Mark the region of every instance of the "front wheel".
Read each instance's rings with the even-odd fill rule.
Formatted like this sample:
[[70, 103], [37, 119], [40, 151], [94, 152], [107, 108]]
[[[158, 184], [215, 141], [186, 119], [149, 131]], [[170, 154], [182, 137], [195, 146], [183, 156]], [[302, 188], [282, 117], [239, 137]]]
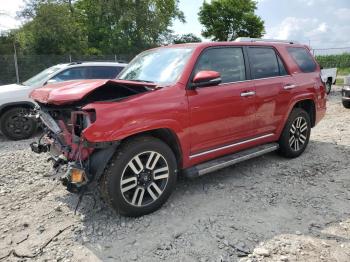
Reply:
[[121, 147], [115, 154], [105, 173], [102, 183], [103, 194], [112, 207], [124, 215], [129, 216], [141, 216], [153, 212], [162, 206], [167, 200], [175, 186], [177, 174], [177, 166], [174, 154], [167, 144], [156, 138], [150, 137], [138, 137], [124, 143]]
[[308, 114], [305, 110], [298, 108], [292, 109], [292, 111], [284, 128], [279, 141], [279, 153], [283, 156], [290, 158], [294, 158], [299, 156], [303, 153], [306, 148], [309, 141], [311, 130], [311, 123], [310, 118]]
[[34, 134], [37, 129], [37, 123], [34, 119], [27, 116], [30, 112], [29, 109], [21, 107], [16, 107], [8, 110], [1, 116], [0, 123], [1, 127], [1, 131], [3, 135], [12, 140], [18, 140], [30, 138]]

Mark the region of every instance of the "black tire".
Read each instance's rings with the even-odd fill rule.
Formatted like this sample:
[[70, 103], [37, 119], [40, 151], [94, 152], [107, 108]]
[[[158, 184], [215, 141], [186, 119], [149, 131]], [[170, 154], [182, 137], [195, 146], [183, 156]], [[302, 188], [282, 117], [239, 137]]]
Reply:
[[[155, 211], [161, 207], [167, 200], [175, 186], [177, 178], [177, 163], [174, 154], [167, 144], [154, 137], [143, 136], [134, 138], [123, 143], [113, 156], [105, 172], [101, 182], [102, 194], [110, 205], [122, 215], [134, 217], [145, 215]], [[157, 175], [157, 181], [155, 173], [157, 170], [168, 168], [166, 172], [163, 171], [163, 175]], [[148, 166], [153, 164], [156, 161], [154, 169], [148, 169]], [[138, 174], [134, 172], [136, 168], [143, 170]], [[136, 158], [141, 161], [142, 167], [137, 163]], [[157, 191], [154, 185], [155, 183], [157, 187], [161, 192]], [[153, 160], [152, 151], [155, 155], [155, 160]], [[168, 177], [160, 179], [160, 177], [168, 175]], [[131, 180], [128, 184], [124, 181]], [[133, 188], [126, 189], [131, 186]], [[158, 155], [161, 156], [157, 159]]]
[[331, 80], [327, 80], [326, 85], [325, 83], [326, 91], [327, 95], [330, 94], [332, 86], [332, 81]]
[[350, 101], [347, 101], [343, 100], [342, 103], [344, 107], [350, 109]]
[[[279, 140], [279, 154], [285, 157], [290, 158], [294, 158], [299, 156], [303, 153], [306, 148], [309, 141], [311, 130], [311, 123], [309, 114], [305, 110], [298, 108], [292, 110]], [[304, 129], [306, 125], [306, 131]], [[299, 125], [299, 121], [301, 121]]]
[[36, 132], [37, 128], [37, 121], [32, 118], [25, 117], [26, 114], [29, 114], [29, 109], [21, 107], [16, 107], [8, 110], [1, 116], [0, 121], [1, 131], [4, 136], [12, 140], [18, 140], [27, 139], [31, 137]]

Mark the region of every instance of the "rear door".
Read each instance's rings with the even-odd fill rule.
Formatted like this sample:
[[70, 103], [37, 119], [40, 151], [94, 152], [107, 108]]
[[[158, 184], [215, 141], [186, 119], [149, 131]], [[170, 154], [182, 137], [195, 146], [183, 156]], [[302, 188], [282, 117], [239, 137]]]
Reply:
[[247, 81], [247, 75], [245, 64], [245, 57], [242, 47], [217, 47], [205, 49], [199, 57], [194, 69], [192, 77], [199, 71], [212, 70], [221, 73], [222, 83], [215, 86], [201, 87], [194, 90], [187, 90], [190, 111], [191, 141], [191, 155], [208, 150], [217, 149], [221, 146], [226, 145], [234, 141], [242, 140], [246, 138], [251, 137], [252, 133], [255, 110], [255, 89], [252, 82]]
[[287, 71], [283, 61], [277, 51], [273, 47], [263, 46], [256, 46], [252, 47], [248, 47], [248, 51], [250, 64], [251, 74], [256, 90], [256, 120], [255, 118], [256, 135], [272, 134], [275, 133], [288, 110], [289, 102], [291, 98], [291, 94], [288, 90], [295, 87], [295, 83], [294, 79]]

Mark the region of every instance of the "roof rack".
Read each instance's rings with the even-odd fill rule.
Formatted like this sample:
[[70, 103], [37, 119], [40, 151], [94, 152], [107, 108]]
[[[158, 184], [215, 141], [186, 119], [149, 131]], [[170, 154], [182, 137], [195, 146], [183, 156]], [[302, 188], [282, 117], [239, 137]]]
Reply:
[[271, 42], [280, 43], [295, 44], [299, 44], [299, 42], [298, 41], [288, 40], [282, 40], [270, 39], [254, 38], [244, 37], [240, 37], [236, 39], [235, 38], [235, 42]]

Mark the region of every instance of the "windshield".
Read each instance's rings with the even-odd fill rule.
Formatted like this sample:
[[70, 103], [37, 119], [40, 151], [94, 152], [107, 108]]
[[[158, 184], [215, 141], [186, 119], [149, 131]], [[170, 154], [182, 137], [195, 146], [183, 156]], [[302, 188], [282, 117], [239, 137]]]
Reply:
[[184, 67], [193, 51], [193, 48], [185, 47], [187, 48], [161, 48], [144, 52], [139, 55], [131, 61], [129, 65], [121, 72], [118, 78], [124, 80], [142, 81], [149, 82], [153, 82], [162, 84], [166, 84], [173, 83], [177, 81], [184, 68]]
[[46, 69], [24, 82], [22, 84], [26, 86], [35, 86], [40, 85], [43, 81], [47, 80], [48, 77], [55, 72], [56, 72], [62, 68], [62, 66], [53, 66], [51, 67]]

